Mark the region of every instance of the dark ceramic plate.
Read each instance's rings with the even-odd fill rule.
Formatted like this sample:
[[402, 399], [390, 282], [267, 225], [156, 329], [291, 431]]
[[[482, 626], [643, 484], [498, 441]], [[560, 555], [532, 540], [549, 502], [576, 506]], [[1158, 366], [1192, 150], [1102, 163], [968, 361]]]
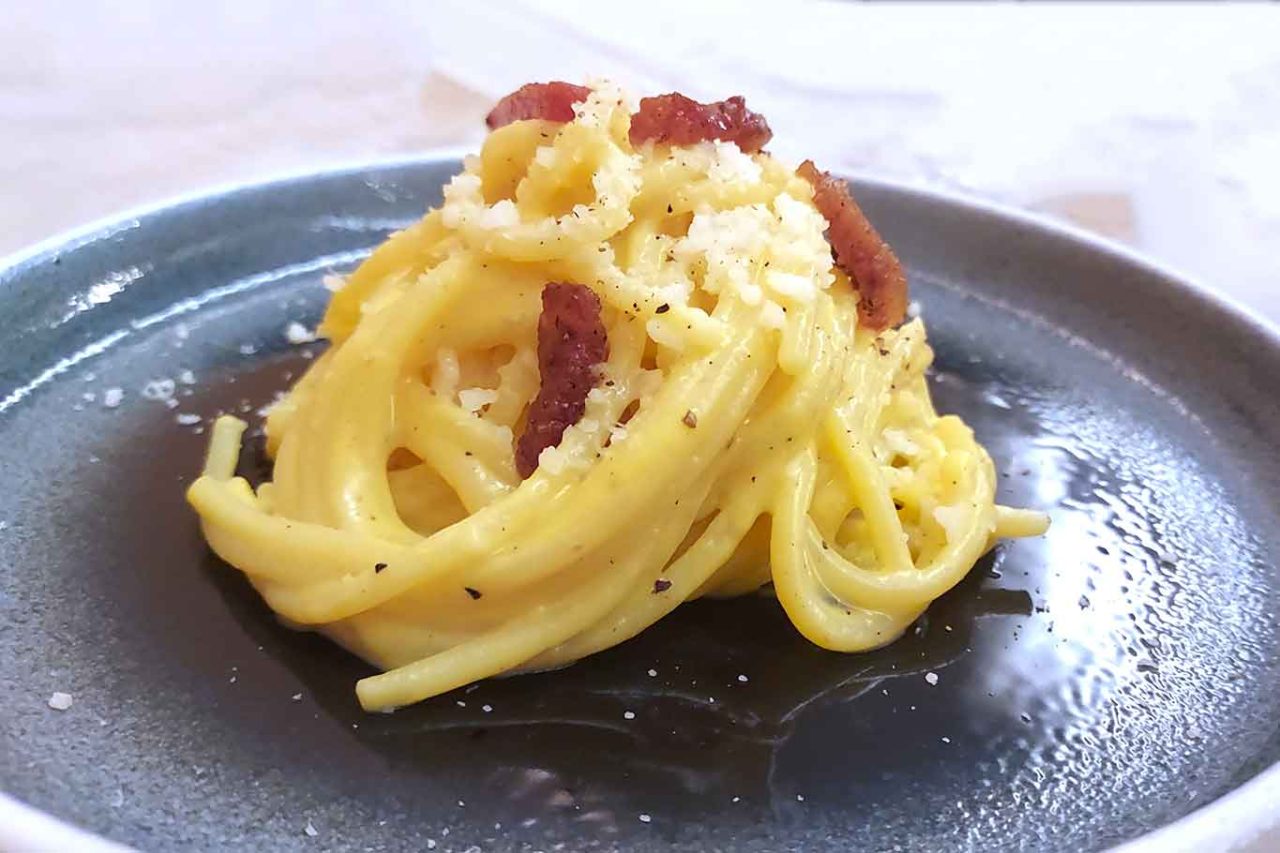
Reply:
[[[1274, 823], [1280, 743], [1280, 576], [1280, 345], [1273, 330], [1126, 253], [1014, 214], [870, 181], [859, 188], [865, 206], [908, 263], [938, 355], [932, 382], [940, 409], [963, 414], [997, 459], [1003, 501], [1049, 510], [1055, 523], [1047, 538], [1003, 544], [892, 647], [848, 657], [809, 646], [768, 598], [688, 605], [639, 638], [563, 671], [487, 682], [388, 716], [360, 713], [351, 686], [370, 669], [323, 639], [281, 628], [240, 575], [207, 552], [182, 493], [201, 463], [207, 421], [222, 410], [253, 414], [308, 365], [319, 344], [289, 344], [287, 323], [314, 324], [326, 299], [321, 275], [350, 268], [374, 245], [432, 205], [458, 161], [443, 157], [239, 188], [122, 219], [25, 254], [0, 274], [0, 788], [18, 800], [101, 836], [143, 848], [453, 850], [626, 849], [1090, 849], [1114, 845], [1192, 815], [1162, 839], [1243, 838]], [[46, 704], [54, 690], [73, 694], [74, 706], [60, 713]], [[10, 844], [25, 824], [8, 801]]]

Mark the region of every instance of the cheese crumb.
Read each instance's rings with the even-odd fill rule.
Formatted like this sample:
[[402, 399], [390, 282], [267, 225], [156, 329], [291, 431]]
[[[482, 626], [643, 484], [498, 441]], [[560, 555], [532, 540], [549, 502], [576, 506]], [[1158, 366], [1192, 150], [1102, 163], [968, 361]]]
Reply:
[[906, 431], [890, 428], [882, 431], [882, 439], [886, 447], [891, 453], [911, 458], [917, 456], [920, 452], [919, 446], [914, 442]]
[[546, 447], [538, 456], [538, 468], [553, 476], [562, 472], [568, 463], [567, 455], [557, 447]]
[[196, 377], [192, 370], [184, 369], [178, 373], [178, 382], [185, 385], [193, 385], [196, 381]]
[[935, 519], [943, 529], [949, 543], [958, 542], [963, 536], [971, 513], [969, 507], [962, 505], [946, 505], [937, 507], [932, 511]]
[[189, 413], [181, 413], [175, 416], [175, 420], [179, 425], [188, 426], [199, 424], [202, 418], [198, 415]]
[[796, 302], [811, 302], [817, 292], [812, 280], [804, 276], [778, 271], [770, 270], [764, 277], [766, 286], [775, 293]]
[[710, 147], [710, 163], [707, 174], [712, 181], [730, 184], [758, 183], [762, 175], [762, 168], [751, 156], [744, 153], [735, 143], [717, 140], [709, 143], [700, 143]]
[[72, 707], [73, 701], [72, 695], [64, 692], [54, 692], [48, 700], [48, 706], [52, 709], [59, 711], [65, 711]]
[[102, 396], [102, 405], [107, 408], [115, 408], [119, 406], [123, 399], [124, 393], [122, 389], [117, 387], [105, 389]]
[[461, 389], [458, 394], [459, 405], [466, 411], [473, 414], [477, 413], [486, 406], [496, 401], [498, 397], [497, 391], [483, 388]]
[[521, 224], [518, 210], [514, 203], [508, 199], [503, 199], [489, 207], [483, 209], [477, 221], [481, 228], [496, 230], [513, 228]]

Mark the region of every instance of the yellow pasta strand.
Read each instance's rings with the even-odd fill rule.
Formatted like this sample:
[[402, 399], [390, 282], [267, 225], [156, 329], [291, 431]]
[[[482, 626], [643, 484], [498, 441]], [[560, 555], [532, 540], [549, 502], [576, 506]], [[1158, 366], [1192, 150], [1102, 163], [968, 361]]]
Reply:
[[[444, 205], [386, 242], [334, 294], [320, 329], [331, 345], [266, 420], [274, 479], [255, 490], [234, 475], [244, 423], [226, 416], [215, 425], [203, 474], [187, 493], [211, 548], [246, 575], [281, 617], [324, 632], [385, 671], [358, 683], [357, 696], [366, 709], [390, 710], [499, 673], [559, 666], [627, 640], [693, 597], [743, 595], [770, 584], [798, 631], [823, 648], [856, 652], [892, 642], [935, 599], [959, 581], [996, 538], [1044, 533], [1044, 515], [995, 505], [992, 461], [963, 422], [934, 412], [923, 374], [932, 356], [919, 320], [879, 334], [858, 327], [856, 293], [834, 264], [808, 184], [767, 154], [747, 155], [724, 143], [633, 149], [627, 138], [628, 114], [617, 92], [602, 84], [569, 122], [519, 121], [495, 131], [446, 189]], [[610, 352], [584, 414], [524, 482], [516, 474], [513, 448], [539, 384], [536, 351], [542, 287], [560, 281], [586, 285], [600, 297]]]

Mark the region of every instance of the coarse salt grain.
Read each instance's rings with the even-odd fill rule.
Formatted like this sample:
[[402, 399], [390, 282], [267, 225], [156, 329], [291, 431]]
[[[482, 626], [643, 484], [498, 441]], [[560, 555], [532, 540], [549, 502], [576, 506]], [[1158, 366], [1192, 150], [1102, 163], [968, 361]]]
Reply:
[[175, 416], [175, 420], [179, 425], [190, 426], [200, 423], [201, 419], [199, 415], [188, 413], [181, 413]]
[[642, 813], [638, 817], [639, 821], [643, 823], [650, 823], [652, 819], [649, 814]]
[[657, 673], [656, 669], [649, 669], [647, 673], [649, 677], [656, 677], [658, 673]]
[[257, 351], [257, 346], [247, 343], [245, 344], [241, 344], [238, 348], [239, 353], [246, 356], [255, 354]]
[[484, 713], [490, 713], [493, 711], [493, 707], [489, 704], [485, 704], [481, 706]]
[[318, 831], [309, 818], [304, 828], [304, 833], [309, 837], [315, 837], [318, 835]]
[[933, 686], [937, 684], [939, 680], [939, 678], [937, 674], [933, 672], [929, 672], [924, 675], [925, 680], [929, 685]]
[[48, 700], [48, 706], [52, 709], [59, 711], [65, 711], [72, 707], [73, 701], [72, 695], [64, 692], [54, 692]]
[[747, 683], [750, 679], [744, 674], [740, 674], [737, 676], [737, 680], [742, 683]]
[[284, 334], [287, 341], [291, 344], [297, 345], [314, 342], [316, 339], [316, 334], [298, 322], [294, 321], [289, 323], [284, 330]]
[[624, 719], [629, 720], [635, 720], [636, 714], [632, 711], [628, 710], [623, 713]]
[[304, 695], [300, 692], [292, 695], [291, 700], [295, 702], [300, 702]]
[[346, 285], [346, 279], [342, 276], [334, 274], [328, 274], [322, 277], [322, 283], [325, 288], [331, 292], [335, 293], [343, 289]]

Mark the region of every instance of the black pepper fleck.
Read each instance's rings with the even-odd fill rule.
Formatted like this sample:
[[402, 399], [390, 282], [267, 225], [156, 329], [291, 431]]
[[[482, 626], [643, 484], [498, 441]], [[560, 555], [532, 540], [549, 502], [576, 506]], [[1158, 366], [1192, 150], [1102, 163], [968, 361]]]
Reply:
[[464, 587], [467, 594], [474, 600], [482, 598], [482, 594], [479, 590], [469, 587]]
[[655, 580], [653, 587], [653, 593], [656, 594], [664, 592], [672, 586], [671, 581], [664, 578], [659, 578]]
[[667, 313], [670, 309], [669, 303], [663, 303], [656, 308], [655, 311], [656, 314], [662, 314]]
[[374, 564], [374, 569], [375, 573], [379, 573], [388, 567], [386, 563], [379, 562]]
[[696, 428], [697, 424], [697, 415], [691, 410], [687, 410], [682, 419], [682, 423], [689, 428]]

